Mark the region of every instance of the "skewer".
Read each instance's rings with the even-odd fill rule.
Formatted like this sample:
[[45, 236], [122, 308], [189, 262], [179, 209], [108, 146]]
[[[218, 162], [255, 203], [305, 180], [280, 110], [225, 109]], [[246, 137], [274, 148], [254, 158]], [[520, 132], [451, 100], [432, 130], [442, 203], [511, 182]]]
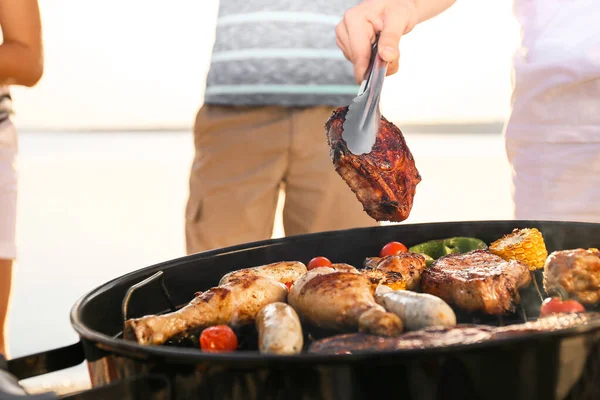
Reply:
[[521, 315], [524, 322], [528, 322], [528, 320], [527, 315], [523, 306], [521, 305], [519, 305]]
[[498, 325], [499, 326], [504, 326], [504, 320], [502, 316], [503, 315], [497, 315]]
[[536, 290], [541, 302], [543, 302], [544, 298], [541, 292], [536, 279], [534, 271], [530, 271], [530, 274], [534, 284]]

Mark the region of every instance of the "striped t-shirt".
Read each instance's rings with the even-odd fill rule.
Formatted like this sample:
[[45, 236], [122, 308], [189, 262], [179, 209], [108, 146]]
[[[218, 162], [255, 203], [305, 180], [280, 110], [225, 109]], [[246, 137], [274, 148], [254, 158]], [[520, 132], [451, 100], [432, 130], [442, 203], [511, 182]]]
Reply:
[[338, 106], [349, 104], [359, 91], [354, 78], [352, 64], [346, 60], [336, 44], [335, 27], [342, 17], [345, 10], [357, 4], [361, 0], [220, 0], [215, 43], [206, 84], [205, 103], [212, 104], [245, 105], [274, 105], [297, 106], [327, 105]]

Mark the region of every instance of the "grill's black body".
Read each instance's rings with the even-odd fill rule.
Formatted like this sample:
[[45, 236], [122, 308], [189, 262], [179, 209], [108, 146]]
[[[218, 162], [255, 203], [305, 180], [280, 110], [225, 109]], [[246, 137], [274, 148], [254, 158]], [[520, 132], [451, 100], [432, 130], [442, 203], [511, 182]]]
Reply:
[[[73, 327], [80, 335], [82, 345], [77, 344], [55, 354], [9, 361], [9, 371], [21, 378], [76, 364], [85, 354], [94, 390], [78, 395], [80, 399], [91, 398], [104, 389], [103, 399], [112, 388], [104, 385], [134, 378], [141, 380], [143, 387], [129, 381], [127, 386], [115, 384], [114, 390], [129, 398], [136, 398], [211, 399], [328, 399], [372, 399], [391, 395], [399, 399], [522, 399], [527, 400], [600, 399], [600, 323], [595, 323], [563, 331], [521, 335], [500, 341], [443, 348], [330, 356], [310, 354], [282, 357], [261, 355], [256, 352], [210, 354], [191, 349], [160, 346], [142, 346], [114, 338], [123, 329], [121, 302], [128, 288], [158, 271], [164, 271], [164, 282], [175, 304], [186, 304], [196, 292], [216, 285], [222, 275], [231, 270], [285, 260], [308, 261], [319, 254], [335, 261], [361, 266], [365, 257], [377, 255], [384, 243], [395, 240], [411, 245], [428, 240], [457, 236], [479, 237], [488, 243], [517, 228], [536, 227], [543, 233], [548, 250], [596, 247], [600, 246], [600, 224], [541, 221], [478, 221], [419, 224], [410, 224], [319, 233], [258, 242], [188, 256], [142, 269], [111, 281], [85, 295], [74, 306], [71, 313]], [[169, 305], [160, 294], [158, 283], [154, 282], [139, 289], [131, 298], [128, 315], [134, 317], [168, 310]], [[539, 301], [533, 293], [524, 293], [525, 311], [530, 317], [539, 311]], [[515, 318], [507, 317], [506, 322], [516, 322]]]

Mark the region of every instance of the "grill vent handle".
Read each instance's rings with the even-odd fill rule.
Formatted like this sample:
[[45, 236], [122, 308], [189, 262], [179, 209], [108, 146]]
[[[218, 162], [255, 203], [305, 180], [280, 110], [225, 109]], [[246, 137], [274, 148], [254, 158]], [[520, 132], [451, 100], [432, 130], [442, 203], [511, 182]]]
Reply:
[[61, 370], [81, 364], [85, 359], [82, 342], [77, 343], [60, 348], [50, 350], [5, 361], [4, 369], [15, 377], [20, 380], [52, 372]]
[[50, 392], [37, 394], [29, 395], [21, 385], [16, 377], [8, 372], [8, 363], [2, 354], [0, 354], [0, 400], [57, 400], [58, 396], [54, 392]]

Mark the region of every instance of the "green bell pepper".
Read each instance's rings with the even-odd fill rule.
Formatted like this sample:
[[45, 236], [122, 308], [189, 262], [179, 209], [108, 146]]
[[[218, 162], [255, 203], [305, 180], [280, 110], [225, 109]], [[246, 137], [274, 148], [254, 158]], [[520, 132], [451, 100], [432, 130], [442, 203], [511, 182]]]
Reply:
[[460, 253], [460, 254], [479, 249], [487, 249], [488, 247], [486, 243], [479, 239], [468, 237], [452, 237], [452, 238], [433, 240], [418, 244], [409, 248], [409, 251], [422, 254], [426, 259], [428, 267], [435, 260], [443, 256], [451, 254]]

